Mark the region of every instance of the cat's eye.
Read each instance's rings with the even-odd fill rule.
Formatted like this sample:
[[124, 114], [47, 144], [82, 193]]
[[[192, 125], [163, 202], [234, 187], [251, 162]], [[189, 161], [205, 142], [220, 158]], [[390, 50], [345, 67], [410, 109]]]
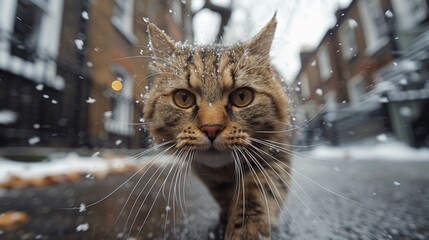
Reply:
[[229, 99], [232, 105], [236, 106], [237, 107], [245, 107], [249, 105], [252, 101], [254, 97], [254, 94], [252, 90], [248, 88], [240, 88], [231, 93]]
[[174, 103], [179, 107], [184, 108], [188, 108], [192, 107], [195, 103], [195, 95], [188, 91], [183, 89], [179, 90], [178, 90], [174, 93], [173, 98]]

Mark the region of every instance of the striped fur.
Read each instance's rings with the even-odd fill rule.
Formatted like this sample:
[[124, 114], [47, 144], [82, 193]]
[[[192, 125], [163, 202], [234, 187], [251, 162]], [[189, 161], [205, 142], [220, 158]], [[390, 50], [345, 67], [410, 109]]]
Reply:
[[[174, 42], [153, 24], [148, 27], [154, 54], [154, 60], [151, 66], [154, 77], [145, 107], [144, 112], [150, 132], [157, 143], [174, 140], [176, 148], [186, 148], [195, 151], [195, 159], [191, 159], [195, 174], [201, 178], [221, 207], [221, 220], [226, 224], [225, 239], [270, 239], [271, 226], [275, 226], [279, 212], [284, 202], [288, 187], [289, 175], [289, 160], [285, 153], [272, 151], [266, 144], [261, 144], [252, 139], [267, 141], [284, 142], [288, 140], [283, 131], [288, 122], [287, 101], [284, 91], [270, 63], [269, 53], [276, 26], [275, 16], [250, 42], [228, 46], [215, 45], [201, 46], [191, 46]], [[238, 89], [251, 89], [254, 98], [248, 106], [238, 107], [231, 103], [231, 94]], [[187, 90], [195, 96], [195, 104], [189, 108], [181, 108], [174, 103], [173, 97], [178, 89]], [[211, 142], [202, 126], [220, 126], [220, 130], [215, 140]], [[264, 135], [263, 131], [275, 131]]]

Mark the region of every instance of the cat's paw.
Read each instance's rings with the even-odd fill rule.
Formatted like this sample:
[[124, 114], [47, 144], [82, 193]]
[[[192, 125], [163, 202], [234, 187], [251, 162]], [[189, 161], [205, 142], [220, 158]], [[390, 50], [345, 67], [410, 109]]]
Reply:
[[231, 223], [227, 225], [225, 233], [225, 240], [270, 240], [270, 228], [267, 222], [261, 221], [245, 221], [244, 225], [242, 222]]

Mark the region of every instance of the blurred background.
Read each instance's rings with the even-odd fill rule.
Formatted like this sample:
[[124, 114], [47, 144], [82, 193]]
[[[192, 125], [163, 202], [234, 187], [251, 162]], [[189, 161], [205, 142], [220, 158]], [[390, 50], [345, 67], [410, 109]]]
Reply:
[[327, 141], [335, 145], [389, 133], [410, 146], [419, 147], [429, 145], [428, 134], [428, 84], [429, 26], [427, 1], [380, 0], [376, 1], [286, 1], [271, 1], [261, 6], [257, 1], [208, 0], [156, 1], [145, 0], [107, 1], [88, 0], [84, 1], [5, 0], [1, 2], [0, 41], [0, 144], [2, 151], [18, 148], [145, 148], [151, 142], [144, 127], [143, 104], [142, 100], [151, 79], [147, 66], [150, 54], [148, 47], [147, 21], [152, 21], [176, 40], [202, 43], [221, 42], [228, 44], [238, 40], [244, 41], [254, 34], [277, 12], [279, 24], [272, 52], [273, 61], [288, 86], [287, 92], [293, 100], [293, 112], [292, 125], [304, 125], [295, 139], [300, 144], [312, 144], [316, 141]]
[[[176, 41], [210, 44], [214, 42], [228, 44], [249, 39], [277, 12], [278, 26], [271, 54], [275, 68], [281, 73], [285, 89], [290, 98], [292, 140], [296, 150], [318, 150], [329, 145], [329, 151], [320, 152], [309, 158], [322, 159], [390, 159], [405, 161], [413, 170], [420, 167], [410, 164], [410, 160], [429, 161], [429, 20], [429, 1], [425, 0], [289, 0], [258, 1], [254, 0], [0, 0], [0, 188], [13, 189], [47, 185], [41, 179], [51, 183], [63, 183], [61, 179], [45, 178], [54, 175], [67, 176], [67, 181], [74, 182], [90, 173], [100, 177], [112, 169], [113, 163], [81, 167], [95, 158], [112, 159], [137, 153], [149, 147], [152, 141], [145, 127], [143, 114], [144, 98], [153, 77], [147, 69], [151, 54], [146, 27], [149, 21], [155, 23]], [[29, 165], [18, 165], [24, 162], [45, 162], [39, 168], [48, 169], [51, 161], [59, 158], [68, 169], [51, 168], [49, 173], [29, 174]], [[375, 155], [367, 156], [373, 149], [353, 151], [349, 146], [383, 144], [387, 146]], [[402, 182], [392, 179], [406, 167], [394, 169], [387, 182], [394, 187], [401, 186]], [[410, 176], [418, 176], [417, 191], [428, 182], [427, 176], [411, 171]], [[0, 237], [3, 232], [1, 222], [1, 211], [21, 208], [6, 204], [0, 207]], [[426, 221], [420, 236], [429, 237]], [[80, 200], [75, 199], [67, 205], [78, 205]], [[73, 171], [80, 172], [79, 176], [69, 175]], [[374, 171], [366, 179], [380, 174]], [[429, 208], [413, 203], [409, 203], [424, 209]], [[340, 155], [331, 154], [340, 148]], [[429, 169], [424, 163], [419, 169]], [[32, 182], [25, 179], [32, 175]], [[375, 197], [376, 190], [369, 193]], [[333, 171], [340, 172], [336, 165]], [[105, 188], [112, 190], [112, 184]]]

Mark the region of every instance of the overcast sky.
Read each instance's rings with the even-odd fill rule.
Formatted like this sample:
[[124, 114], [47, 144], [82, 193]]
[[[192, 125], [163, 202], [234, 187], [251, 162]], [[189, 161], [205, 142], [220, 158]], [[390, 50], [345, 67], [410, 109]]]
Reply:
[[[276, 10], [277, 12], [278, 26], [271, 54], [273, 57], [273, 62], [280, 70], [287, 81], [292, 81], [300, 67], [299, 53], [302, 47], [315, 47], [329, 28], [335, 24], [335, 20], [334, 13], [339, 7], [343, 8], [348, 6], [352, 0], [269, 0], [265, 1], [255, 0], [233, 0], [232, 5], [234, 11], [225, 34], [224, 42], [229, 43], [239, 40], [245, 41], [258, 32], [261, 27], [266, 24], [273, 15]], [[194, 22], [195, 34], [195, 41], [202, 43], [208, 43], [212, 42], [216, 35], [217, 27], [220, 21], [218, 16], [208, 10], [204, 10], [197, 15]], [[192, 6], [195, 11], [202, 6], [204, 0], [193, 0]], [[231, 0], [213, 0], [217, 5], [230, 6]]]

